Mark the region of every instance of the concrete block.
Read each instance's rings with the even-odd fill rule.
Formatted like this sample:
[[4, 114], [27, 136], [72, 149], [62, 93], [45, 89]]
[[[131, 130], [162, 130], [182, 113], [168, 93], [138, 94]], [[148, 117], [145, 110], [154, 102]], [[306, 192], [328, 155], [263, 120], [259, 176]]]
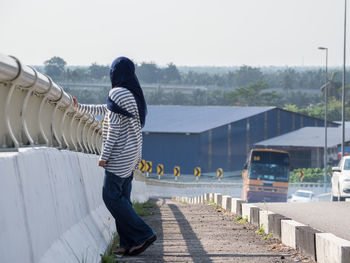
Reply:
[[246, 202], [244, 202], [244, 201], [238, 198], [231, 198], [231, 212], [237, 215], [242, 215], [242, 208], [241, 204]]
[[316, 233], [320, 233], [321, 232], [309, 226], [300, 226], [296, 228], [296, 244], [297, 250], [299, 250], [302, 254], [311, 257], [314, 261], [318, 260], [316, 258], [316, 242], [315, 235]]
[[261, 210], [259, 213], [259, 221], [260, 227], [262, 227], [264, 229], [265, 233], [271, 233], [272, 231], [272, 216], [276, 213], [274, 213], [270, 211], [265, 210]]
[[281, 220], [281, 239], [282, 243], [286, 245], [295, 249], [296, 249], [296, 228], [301, 226], [305, 226], [305, 225], [293, 220]]
[[227, 211], [231, 211], [231, 197], [227, 195], [223, 195], [222, 198], [222, 205], [223, 209], [225, 209]]
[[350, 263], [350, 241], [342, 239], [330, 233], [316, 233], [316, 247], [317, 263]]
[[279, 238], [281, 238], [281, 220], [290, 220], [292, 219], [279, 214], [272, 214], [271, 218], [271, 222], [270, 227], [271, 225], [270, 232], [271, 233], [272, 233], [274, 237]]
[[260, 210], [261, 210], [260, 208], [256, 206], [252, 206], [250, 210], [250, 223], [256, 226], [260, 226]]
[[209, 202], [214, 202], [214, 193], [209, 193]]
[[248, 218], [248, 222], [250, 222], [250, 209], [253, 205], [247, 203], [243, 203], [241, 204], [242, 208], [242, 218]]
[[219, 194], [217, 197], [217, 205], [220, 207], [222, 207], [222, 194]]
[[207, 193], [205, 195], [205, 200], [206, 202], [210, 202], [210, 195], [211, 194]]
[[222, 205], [222, 194], [218, 193], [214, 193], [214, 201], [220, 208]]

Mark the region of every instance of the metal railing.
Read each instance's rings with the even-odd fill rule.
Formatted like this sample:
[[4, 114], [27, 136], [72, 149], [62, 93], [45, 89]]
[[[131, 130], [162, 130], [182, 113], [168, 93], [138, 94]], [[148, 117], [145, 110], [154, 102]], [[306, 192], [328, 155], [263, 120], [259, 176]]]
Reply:
[[54, 147], [89, 153], [99, 154], [101, 150], [102, 140], [102, 127], [98, 120], [91, 114], [83, 114], [75, 109], [73, 100], [71, 95], [67, 93], [49, 77], [38, 72], [34, 68], [22, 64], [17, 58], [0, 54], [0, 150], [30, 146], [43, 146]]

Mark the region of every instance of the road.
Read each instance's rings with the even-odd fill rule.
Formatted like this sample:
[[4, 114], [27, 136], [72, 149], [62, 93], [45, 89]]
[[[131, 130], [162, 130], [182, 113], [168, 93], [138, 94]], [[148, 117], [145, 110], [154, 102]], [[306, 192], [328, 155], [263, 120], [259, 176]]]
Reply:
[[313, 202], [309, 203], [270, 203], [262, 204], [264, 203], [255, 204], [263, 209], [271, 211], [283, 215], [301, 223], [308, 225], [323, 232], [331, 233], [339, 237], [350, 241], [350, 202]]

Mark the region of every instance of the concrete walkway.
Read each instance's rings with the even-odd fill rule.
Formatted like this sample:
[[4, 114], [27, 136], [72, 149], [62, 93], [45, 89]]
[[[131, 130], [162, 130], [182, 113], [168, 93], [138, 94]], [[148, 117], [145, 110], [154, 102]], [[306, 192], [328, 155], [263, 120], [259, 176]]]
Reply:
[[145, 217], [145, 221], [149, 223], [158, 236], [158, 240], [147, 250], [139, 256], [135, 257], [123, 257], [119, 262], [195, 262], [199, 263], [210, 262], [237, 262], [241, 263], [246, 262], [272, 263], [313, 262], [307, 259], [297, 261], [294, 260], [296, 255], [294, 250], [281, 246], [276, 239], [263, 240], [260, 236], [256, 234], [256, 228], [248, 224], [239, 224], [233, 220], [234, 216], [218, 209], [207, 205], [195, 205], [185, 204], [169, 199], [160, 199], [156, 201], [160, 208], [155, 210], [153, 215]]

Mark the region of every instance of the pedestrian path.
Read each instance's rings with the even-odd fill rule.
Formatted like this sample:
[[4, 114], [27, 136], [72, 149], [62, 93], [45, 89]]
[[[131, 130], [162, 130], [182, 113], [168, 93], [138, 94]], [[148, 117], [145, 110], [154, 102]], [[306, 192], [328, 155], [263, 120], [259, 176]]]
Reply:
[[187, 204], [168, 199], [152, 200], [157, 203], [159, 208], [154, 210], [154, 214], [144, 218], [157, 234], [158, 238], [156, 242], [147, 250], [142, 254], [136, 257], [123, 257], [119, 262], [194, 262], [198, 263], [213, 262], [237, 262], [242, 263], [247, 262], [270, 263], [313, 262], [309, 260], [296, 261], [293, 255], [294, 251], [288, 248], [284, 248], [276, 244], [278, 240], [270, 238], [264, 241], [260, 236], [256, 234], [256, 228], [248, 224], [240, 224], [233, 220], [234, 216], [212, 206], [200, 204], [194, 205]]

